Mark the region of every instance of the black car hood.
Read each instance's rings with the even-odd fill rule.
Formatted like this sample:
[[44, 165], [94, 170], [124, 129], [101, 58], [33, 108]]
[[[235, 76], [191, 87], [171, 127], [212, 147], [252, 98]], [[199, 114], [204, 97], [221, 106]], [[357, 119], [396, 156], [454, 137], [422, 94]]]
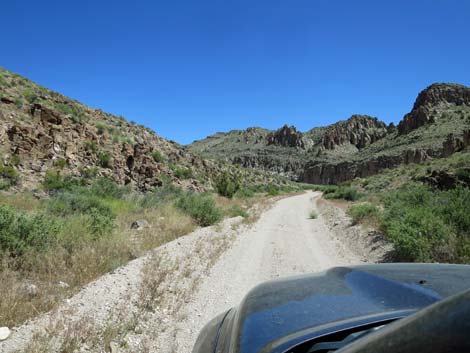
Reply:
[[311, 336], [316, 328], [330, 327], [354, 318], [372, 318], [377, 315], [385, 315], [402, 317], [433, 303], [470, 287], [470, 266], [460, 265], [416, 264], [383, 264], [334, 268], [319, 274], [295, 277], [267, 282], [259, 285], [250, 291], [239, 306], [220, 318], [216, 342], [216, 352], [244, 353], [263, 352], [281, 352], [292, 342], [301, 340], [303, 331]]

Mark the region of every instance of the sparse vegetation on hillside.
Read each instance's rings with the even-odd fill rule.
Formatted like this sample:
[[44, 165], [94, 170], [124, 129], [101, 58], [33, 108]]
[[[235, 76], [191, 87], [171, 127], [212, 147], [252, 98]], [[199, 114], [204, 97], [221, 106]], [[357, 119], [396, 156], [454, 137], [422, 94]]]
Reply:
[[[41, 312], [49, 310], [80, 287], [99, 276], [125, 263], [146, 251], [191, 231], [198, 225], [205, 226], [216, 223], [224, 217], [240, 216], [248, 218], [247, 208], [259, 198], [236, 198], [230, 199], [208, 193], [202, 194], [187, 192], [170, 184], [144, 194], [135, 191], [130, 187], [124, 187], [107, 178], [90, 176], [78, 178], [67, 175], [57, 167], [46, 172], [42, 187], [49, 197], [37, 199], [25, 193], [0, 193], [0, 280], [2, 284], [0, 291], [0, 321], [5, 325], [14, 326]], [[144, 218], [149, 224], [140, 231], [130, 229], [131, 223]], [[38, 287], [33, 296], [26, 293], [26, 283]], [[262, 191], [263, 196], [266, 187], [252, 187], [253, 195]], [[67, 288], [58, 286], [59, 282], [67, 283]]]
[[362, 191], [367, 202], [362, 202], [349, 207], [348, 212], [354, 223], [366, 223], [380, 228], [394, 245], [396, 252], [396, 259], [401, 261], [470, 263], [470, 220], [468, 212], [470, 205], [470, 185], [467, 172], [470, 166], [470, 152], [461, 152], [446, 158], [435, 159], [420, 165], [409, 165], [387, 170], [375, 176], [354, 180], [350, 186]]

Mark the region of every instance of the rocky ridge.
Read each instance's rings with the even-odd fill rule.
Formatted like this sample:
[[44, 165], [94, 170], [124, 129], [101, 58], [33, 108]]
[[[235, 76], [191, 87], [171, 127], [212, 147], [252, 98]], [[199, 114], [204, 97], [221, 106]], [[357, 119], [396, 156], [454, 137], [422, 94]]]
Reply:
[[[368, 176], [376, 173], [385, 168], [392, 168], [402, 164], [421, 163], [431, 158], [446, 157], [470, 146], [470, 88], [462, 85], [440, 83], [429, 86], [419, 94], [412, 109], [395, 128], [394, 124], [388, 125], [376, 118], [365, 115], [354, 115], [347, 119], [328, 126], [315, 128], [305, 132], [300, 132], [293, 126], [286, 125], [275, 131], [271, 131], [258, 128], [254, 130], [236, 130], [212, 136], [209, 144], [208, 139], [196, 141], [187, 147], [193, 152], [209, 158], [221, 159], [250, 168], [267, 170], [283, 174], [299, 181], [318, 184], [335, 184], [355, 178]], [[245, 139], [242, 145], [239, 136], [256, 131], [256, 139]]]

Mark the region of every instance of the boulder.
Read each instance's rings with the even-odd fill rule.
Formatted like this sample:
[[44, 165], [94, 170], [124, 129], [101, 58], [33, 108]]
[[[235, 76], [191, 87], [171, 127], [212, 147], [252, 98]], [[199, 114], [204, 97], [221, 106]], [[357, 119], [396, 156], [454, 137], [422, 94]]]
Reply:
[[5, 340], [10, 336], [11, 332], [9, 328], [7, 327], [0, 327], [0, 341], [4, 341]]
[[140, 220], [133, 221], [130, 227], [131, 229], [138, 230], [142, 230], [145, 228], [146, 228], [150, 227], [149, 222], [144, 219]]
[[22, 288], [25, 294], [30, 297], [35, 297], [38, 295], [39, 291], [37, 286], [33, 284], [27, 283], [28, 284], [24, 284]]

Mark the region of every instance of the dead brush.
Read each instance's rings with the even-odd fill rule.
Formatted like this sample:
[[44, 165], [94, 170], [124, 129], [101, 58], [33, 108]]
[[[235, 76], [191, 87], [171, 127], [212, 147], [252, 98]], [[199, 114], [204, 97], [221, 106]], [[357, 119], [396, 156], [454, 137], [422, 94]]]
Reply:
[[144, 266], [141, 273], [142, 277], [142, 281], [139, 293], [138, 306], [140, 309], [153, 312], [163, 304], [164, 297], [163, 295], [166, 289], [162, 284], [166, 282], [168, 278], [174, 274], [177, 265], [166, 256], [164, 255], [156, 255], [154, 254]]

